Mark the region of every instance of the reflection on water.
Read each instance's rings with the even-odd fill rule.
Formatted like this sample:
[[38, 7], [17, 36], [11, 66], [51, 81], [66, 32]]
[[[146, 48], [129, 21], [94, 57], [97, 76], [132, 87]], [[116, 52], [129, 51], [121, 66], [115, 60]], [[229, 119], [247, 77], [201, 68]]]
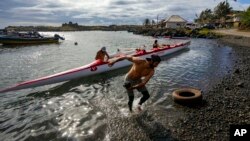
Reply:
[[[171, 132], [163, 125], [171, 125], [176, 119], [182, 115], [181, 111], [175, 112], [176, 107], [173, 103], [170, 95], [174, 89], [182, 87], [197, 87], [206, 91], [232, 68], [231, 58], [233, 57], [232, 48], [228, 47], [218, 47], [215, 40], [192, 39], [189, 49], [164, 57], [163, 61], [158, 67], [154, 76], [147, 85], [151, 96], [149, 100], [143, 106], [144, 112], [140, 114], [136, 113], [130, 114], [127, 107], [128, 98], [123, 86], [124, 74], [128, 71], [129, 67], [95, 76], [52, 85], [0, 94], [0, 122], [1, 140], [111, 140], [149, 140], [166, 139], [171, 138]], [[71, 32], [59, 33], [64, 35], [67, 40], [58, 45], [44, 45], [24, 47], [6, 48], [0, 48], [0, 88], [10, 85], [17, 82], [51, 74], [83, 65], [93, 60], [95, 53], [101, 46], [105, 45], [110, 53], [116, 51], [117, 48], [123, 48], [138, 47], [144, 45], [151, 46], [154, 40], [153, 38], [136, 35], [125, 32], [107, 32], [95, 31], [93, 32]], [[175, 40], [167, 40], [161, 39], [159, 43], [176, 43], [181, 41]], [[138, 102], [142, 94], [135, 92], [135, 97], [134, 107]], [[77, 46], [73, 44], [75, 41], [79, 42]]]

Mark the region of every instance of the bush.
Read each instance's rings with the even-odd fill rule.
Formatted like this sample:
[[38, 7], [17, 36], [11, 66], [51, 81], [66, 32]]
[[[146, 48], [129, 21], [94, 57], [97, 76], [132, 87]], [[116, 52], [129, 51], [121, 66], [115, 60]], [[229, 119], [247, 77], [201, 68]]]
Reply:
[[250, 29], [250, 6], [245, 13], [244, 11], [241, 16], [241, 22], [240, 29]]

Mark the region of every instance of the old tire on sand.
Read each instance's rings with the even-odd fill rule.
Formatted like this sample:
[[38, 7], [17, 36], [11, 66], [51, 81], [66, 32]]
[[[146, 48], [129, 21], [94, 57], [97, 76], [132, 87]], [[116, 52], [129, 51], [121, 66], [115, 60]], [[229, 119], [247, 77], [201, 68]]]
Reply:
[[193, 88], [181, 88], [183, 89], [178, 89], [173, 92], [172, 95], [175, 102], [182, 104], [194, 104], [198, 103], [202, 101], [202, 95], [200, 90]]

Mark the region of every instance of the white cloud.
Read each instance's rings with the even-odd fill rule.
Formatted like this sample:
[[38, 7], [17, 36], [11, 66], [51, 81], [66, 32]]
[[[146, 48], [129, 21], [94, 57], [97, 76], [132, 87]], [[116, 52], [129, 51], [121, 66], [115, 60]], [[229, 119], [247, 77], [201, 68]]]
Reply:
[[[57, 25], [61, 25], [62, 22], [66, 22], [70, 21], [77, 22], [80, 24], [95, 25], [106, 24], [104, 25], [113, 24], [141, 24], [145, 18], [156, 19], [158, 14], [160, 19], [164, 19], [174, 14], [177, 14], [190, 21], [191, 21], [195, 18], [195, 14], [199, 14], [203, 10], [207, 8], [213, 9], [218, 3], [225, 0], [59, 0], [55, 1], [49, 0], [2, 0], [0, 7], [1, 13], [0, 18], [7, 22], [1, 26], [11, 25], [13, 21], [14, 22], [19, 23], [24, 23], [34, 25], [37, 23], [50, 23], [54, 25], [57, 23]], [[233, 8], [239, 10], [244, 10], [250, 5], [250, 1], [248, 4], [241, 4], [239, 0], [239, 2], [235, 2], [232, 0], [228, 0]]]

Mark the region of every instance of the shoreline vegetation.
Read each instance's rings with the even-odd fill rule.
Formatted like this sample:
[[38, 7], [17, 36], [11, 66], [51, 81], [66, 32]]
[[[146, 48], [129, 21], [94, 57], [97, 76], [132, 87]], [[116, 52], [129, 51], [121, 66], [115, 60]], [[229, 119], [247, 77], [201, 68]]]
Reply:
[[59, 32], [76, 31], [94, 31], [98, 30], [103, 31], [128, 31], [137, 29], [143, 26], [139, 25], [117, 25], [101, 26], [103, 25], [97, 26], [91, 26], [79, 25], [76, 23], [69, 22], [68, 24], [66, 23], [62, 24], [62, 26], [9, 26], [4, 29], [8, 30], [21, 31], [32, 31], [49, 32]]

